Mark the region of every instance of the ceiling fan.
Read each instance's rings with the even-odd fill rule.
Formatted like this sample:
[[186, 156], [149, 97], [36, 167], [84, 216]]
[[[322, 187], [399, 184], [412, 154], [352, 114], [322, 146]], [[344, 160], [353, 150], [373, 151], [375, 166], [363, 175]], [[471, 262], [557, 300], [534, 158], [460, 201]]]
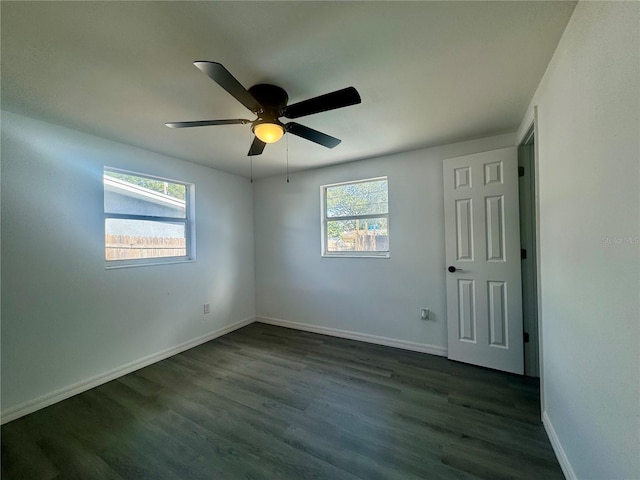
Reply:
[[241, 119], [209, 120], [165, 123], [166, 127], [177, 128], [251, 123], [255, 137], [249, 151], [248, 156], [261, 155], [267, 143], [274, 143], [281, 139], [285, 133], [290, 133], [328, 148], [333, 148], [339, 144], [341, 140], [295, 122], [291, 122], [284, 124], [280, 121], [281, 117], [292, 119], [362, 103], [360, 95], [353, 86], [299, 102], [288, 106], [288, 96], [285, 90], [277, 86], [268, 84], [258, 84], [246, 89], [221, 63], [205, 61], [197, 61], [193, 64], [208, 76], [257, 116], [257, 120]]

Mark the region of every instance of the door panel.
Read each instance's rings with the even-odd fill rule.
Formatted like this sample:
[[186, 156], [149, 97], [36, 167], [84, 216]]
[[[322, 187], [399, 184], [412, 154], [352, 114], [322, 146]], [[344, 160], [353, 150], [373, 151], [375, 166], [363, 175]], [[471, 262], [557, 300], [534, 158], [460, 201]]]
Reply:
[[462, 261], [473, 260], [472, 213], [472, 199], [461, 199], [456, 201], [456, 241], [457, 253], [456, 257], [458, 261]]
[[521, 296], [518, 179], [516, 147], [445, 160], [443, 170], [445, 213], [446, 265], [458, 269], [447, 273], [448, 354], [451, 359], [515, 373], [523, 373], [522, 301]]
[[490, 341], [490, 345], [508, 348], [508, 328], [506, 319], [507, 313], [506, 282], [498, 281], [489, 281], [488, 284], [489, 305], [488, 309], [489, 315]]
[[504, 251], [504, 208], [503, 195], [485, 197], [485, 209], [487, 257], [487, 261], [493, 262], [498, 261], [505, 262]]
[[458, 339], [462, 341], [471, 342], [475, 343], [475, 312], [476, 308], [475, 301], [475, 285], [473, 280], [458, 279], [458, 322], [459, 330]]

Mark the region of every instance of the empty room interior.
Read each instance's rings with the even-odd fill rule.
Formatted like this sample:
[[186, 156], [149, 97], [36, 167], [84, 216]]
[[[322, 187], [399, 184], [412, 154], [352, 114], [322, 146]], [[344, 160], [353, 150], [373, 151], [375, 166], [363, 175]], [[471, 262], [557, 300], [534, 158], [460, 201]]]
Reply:
[[569, 1], [267, 2], [2, 2], [1, 7], [1, 473], [3, 479], [551, 479], [640, 480], [640, 2]]

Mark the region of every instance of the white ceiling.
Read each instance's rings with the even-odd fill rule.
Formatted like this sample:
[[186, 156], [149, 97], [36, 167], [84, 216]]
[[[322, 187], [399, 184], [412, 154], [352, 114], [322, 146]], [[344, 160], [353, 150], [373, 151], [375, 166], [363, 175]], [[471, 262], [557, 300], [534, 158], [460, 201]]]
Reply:
[[[191, 64], [196, 60], [219, 61], [247, 88], [257, 83], [273, 83], [286, 89], [292, 103], [349, 86], [356, 86], [362, 97], [362, 104], [295, 120], [343, 140], [336, 149], [327, 149], [289, 134], [289, 163], [292, 171], [513, 131], [518, 126], [574, 8], [574, 2], [170, 2], [1, 2], [1, 108], [244, 176], [249, 174], [250, 125], [217, 126], [175, 130], [165, 127], [164, 122], [230, 118], [252, 118], [251, 113]], [[264, 155], [254, 158], [254, 175], [258, 177], [284, 172], [286, 140], [266, 147]]]

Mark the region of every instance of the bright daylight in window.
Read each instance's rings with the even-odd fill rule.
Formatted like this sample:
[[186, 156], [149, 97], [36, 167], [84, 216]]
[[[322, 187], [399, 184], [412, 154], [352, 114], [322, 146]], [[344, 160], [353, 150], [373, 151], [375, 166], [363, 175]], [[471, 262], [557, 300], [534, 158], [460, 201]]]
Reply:
[[127, 266], [193, 260], [191, 200], [193, 185], [128, 172], [105, 168], [103, 178], [104, 194], [105, 242], [105, 259], [108, 267]]
[[389, 243], [388, 184], [387, 177], [382, 177], [353, 182], [321, 186], [323, 210], [323, 246], [322, 255], [327, 256], [366, 256], [389, 257]]

